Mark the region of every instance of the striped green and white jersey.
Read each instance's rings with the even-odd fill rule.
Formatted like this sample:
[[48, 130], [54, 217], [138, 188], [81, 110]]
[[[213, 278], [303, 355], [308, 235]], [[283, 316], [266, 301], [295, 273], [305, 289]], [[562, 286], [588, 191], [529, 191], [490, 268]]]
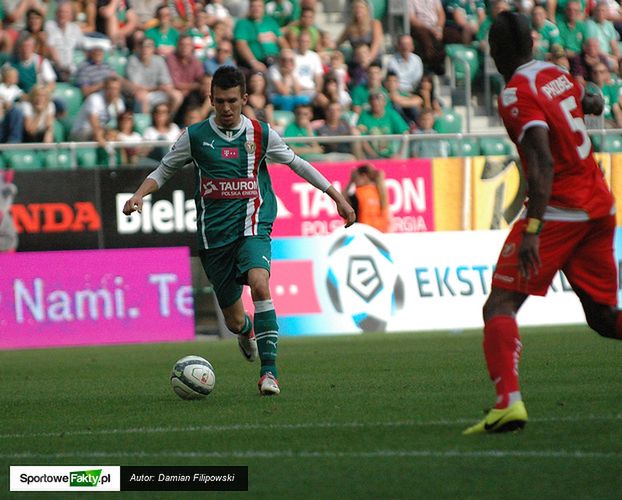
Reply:
[[190, 163], [194, 164], [196, 177], [195, 198], [197, 214], [197, 234], [200, 248], [207, 249], [226, 245], [244, 236], [270, 235], [276, 215], [277, 206], [266, 162], [285, 164], [303, 178], [322, 191], [326, 191], [331, 186], [326, 178], [307, 162], [299, 157], [286, 145], [281, 137], [265, 123], [242, 116], [239, 127], [228, 130], [217, 127], [213, 117], [184, 129], [170, 151], [165, 155], [157, 169], [149, 175], [160, 187], [179, 169]]

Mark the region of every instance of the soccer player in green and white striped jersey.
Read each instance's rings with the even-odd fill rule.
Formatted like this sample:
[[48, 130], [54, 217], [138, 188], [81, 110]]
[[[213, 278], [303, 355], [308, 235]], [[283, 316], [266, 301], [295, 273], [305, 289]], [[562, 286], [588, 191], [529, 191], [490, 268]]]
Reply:
[[[332, 198], [347, 227], [355, 221], [355, 212], [341, 194], [310, 164], [296, 155], [284, 142], [280, 136], [265, 123], [249, 119], [240, 113], [247, 100], [244, 74], [234, 67], [224, 66], [217, 70], [212, 80], [211, 97], [215, 115], [185, 129], [154, 172], [150, 174], [124, 206], [124, 213], [141, 212], [144, 197], [158, 190], [177, 170], [190, 163], [194, 164], [196, 176], [195, 200], [197, 211], [197, 231], [201, 262], [214, 288], [228, 328], [237, 335], [240, 349], [247, 360], [253, 361], [259, 356], [261, 362], [259, 390], [262, 395], [275, 395], [280, 393], [276, 363], [278, 334], [278, 325], [269, 287], [271, 252], [270, 236], [277, 209], [276, 201], [267, 167], [267, 161], [285, 164], [300, 176]], [[244, 310], [241, 297], [243, 284], [249, 285], [255, 308], [253, 322]]]

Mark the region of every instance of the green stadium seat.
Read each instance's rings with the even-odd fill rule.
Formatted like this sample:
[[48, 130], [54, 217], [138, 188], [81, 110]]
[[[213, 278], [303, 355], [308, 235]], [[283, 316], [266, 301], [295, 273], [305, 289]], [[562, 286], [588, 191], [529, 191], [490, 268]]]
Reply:
[[433, 128], [440, 133], [462, 133], [462, 120], [461, 116], [457, 113], [451, 110], [444, 110], [442, 115], [436, 117]]
[[384, 18], [387, 10], [387, 6], [388, 0], [369, 0], [368, 4], [369, 4], [372, 12], [373, 18], [382, 21]]
[[65, 126], [60, 121], [56, 120], [54, 120], [53, 125], [53, 137], [55, 142], [63, 142], [66, 140], [67, 136]]
[[78, 148], [76, 151], [77, 162], [79, 167], [92, 169], [93, 168], [97, 168], [99, 164], [99, 157], [98, 153], [97, 148]]
[[480, 148], [477, 139], [464, 138], [462, 139], [457, 139], [449, 141], [450, 147], [450, 156], [459, 157], [463, 157], [478, 156], [480, 153]]
[[107, 55], [106, 60], [111, 66], [118, 75], [125, 77], [126, 75], [126, 69], [128, 58], [124, 53], [117, 51], [112, 51]]
[[4, 155], [7, 153], [5, 152], [1, 154], [0, 155], [0, 169], [5, 169], [7, 165], [7, 162]]
[[72, 164], [71, 155], [68, 150], [49, 150], [42, 153], [43, 163], [45, 168], [54, 169], [72, 169]]
[[71, 84], [63, 82], [60, 82], [56, 84], [53, 94], [53, 97], [60, 99], [65, 103], [67, 115], [73, 119], [77, 114], [82, 104], [83, 100], [82, 92], [78, 88]]
[[85, 51], [79, 49], [75, 49], [73, 53], [72, 60], [76, 67], [86, 60], [86, 55]]
[[603, 136], [599, 135], [595, 135], [591, 138], [596, 152], [622, 152], [622, 136], [618, 135], [608, 135], [604, 136], [604, 142], [603, 140]]
[[134, 113], [133, 117], [134, 121], [134, 130], [142, 135], [147, 128], [152, 125], [152, 121], [151, 114], [147, 113]]
[[5, 151], [4, 156], [7, 163], [7, 167], [16, 170], [38, 170], [42, 168], [43, 164], [41, 158], [37, 152], [25, 150], [21, 150], [17, 151]]
[[295, 117], [294, 113], [292, 111], [280, 110], [274, 110], [273, 115], [273, 119], [276, 125], [281, 128], [284, 129], [290, 124], [294, 121]]
[[457, 82], [463, 81], [465, 76], [465, 69], [464, 60], [466, 60], [469, 66], [471, 79], [472, 82], [478, 75], [480, 68], [480, 63], [477, 49], [460, 44], [448, 44], [445, 48], [447, 57], [449, 58], [454, 69], [455, 76]]
[[512, 153], [512, 148], [510, 144], [507, 140], [502, 137], [481, 137], [479, 143], [480, 141], [480, 146], [481, 154], [485, 156], [489, 156], [508, 155]]

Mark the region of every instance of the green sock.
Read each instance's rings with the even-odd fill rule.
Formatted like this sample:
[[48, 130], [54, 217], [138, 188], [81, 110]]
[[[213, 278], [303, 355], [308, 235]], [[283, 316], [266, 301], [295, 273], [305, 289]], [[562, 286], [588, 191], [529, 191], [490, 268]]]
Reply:
[[278, 373], [276, 363], [278, 344], [278, 327], [275, 309], [271, 300], [255, 301], [255, 311], [254, 318], [255, 332], [261, 364], [260, 375], [270, 372], [278, 379]]
[[247, 336], [251, 331], [253, 327], [253, 325], [250, 318], [248, 314], [245, 314], [245, 323], [242, 329], [239, 333], [240, 335]]

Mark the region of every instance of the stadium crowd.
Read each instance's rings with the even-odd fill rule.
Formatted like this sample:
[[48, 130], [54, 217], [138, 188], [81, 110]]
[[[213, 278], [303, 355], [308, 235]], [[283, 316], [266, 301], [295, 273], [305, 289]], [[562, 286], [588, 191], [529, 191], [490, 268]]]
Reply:
[[[318, 25], [319, 0], [103, 0], [89, 1], [3, 0], [0, 4], [0, 142], [96, 141], [104, 148], [111, 139], [135, 144], [122, 151], [122, 162], [132, 164], [145, 154], [158, 161], [164, 151], [139, 149], [140, 140], [173, 140], [183, 127], [206, 118], [213, 111], [209, 98], [211, 76], [221, 65], [237, 65], [247, 74], [249, 97], [244, 114], [265, 121], [286, 137], [350, 135], [433, 134], [446, 106], [436, 95], [435, 84], [445, 75], [446, 47], [457, 44], [477, 49], [482, 60], [487, 53], [487, 33], [493, 18], [500, 12], [513, 9], [531, 16], [536, 56], [564, 66], [581, 81], [601, 88], [606, 100], [605, 118], [610, 126], [622, 127], [619, 38], [622, 31], [622, 12], [616, 0], [493, 1], [475, 0], [407, 0], [411, 33], [387, 33], [372, 4], [364, 0], [350, 0], [339, 37]], [[353, 144], [292, 143], [293, 150], [307, 158], [322, 154], [371, 159], [401, 156], [400, 142], [372, 140]], [[446, 156], [451, 153], [443, 141], [414, 141], [409, 154], [416, 156]]]

